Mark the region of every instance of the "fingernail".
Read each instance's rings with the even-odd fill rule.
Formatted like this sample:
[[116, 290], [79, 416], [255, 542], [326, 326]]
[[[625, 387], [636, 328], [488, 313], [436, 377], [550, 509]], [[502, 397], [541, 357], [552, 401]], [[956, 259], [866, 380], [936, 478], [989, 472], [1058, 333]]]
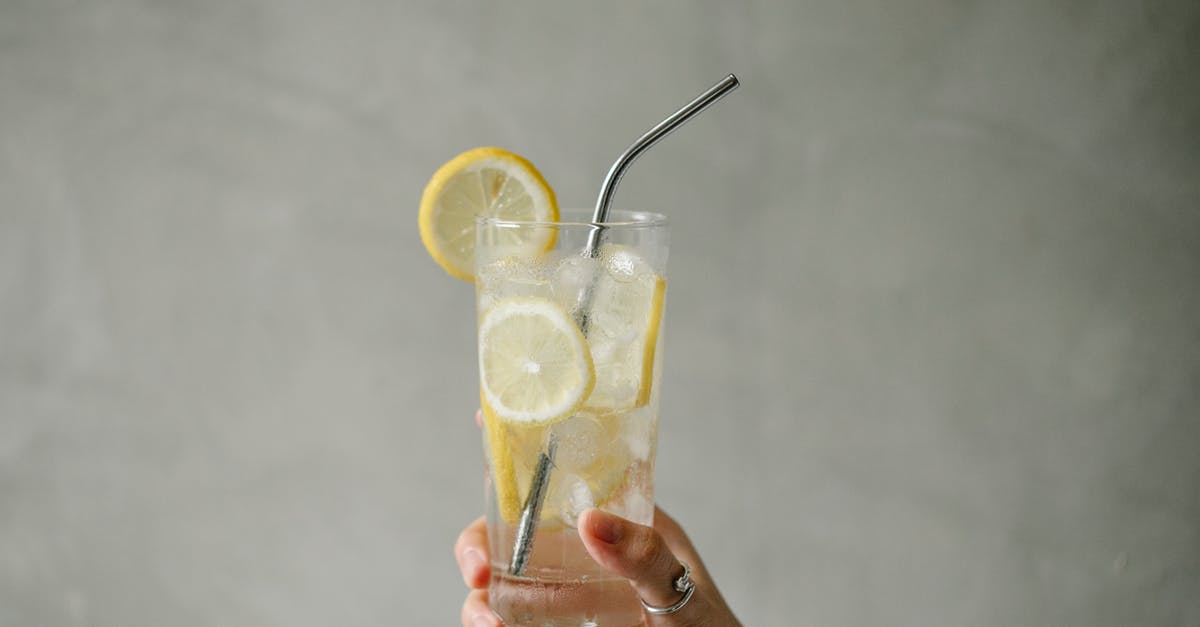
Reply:
[[464, 551], [463, 558], [464, 569], [470, 572], [478, 569], [484, 565], [484, 560], [482, 554], [476, 549], [471, 548]]
[[623, 527], [620, 521], [615, 517], [599, 510], [592, 510], [590, 527], [593, 535], [599, 539], [609, 544], [616, 544], [620, 539], [623, 533]]
[[494, 627], [495, 622], [488, 617], [484, 615], [478, 615], [473, 618], [472, 623], [473, 627]]

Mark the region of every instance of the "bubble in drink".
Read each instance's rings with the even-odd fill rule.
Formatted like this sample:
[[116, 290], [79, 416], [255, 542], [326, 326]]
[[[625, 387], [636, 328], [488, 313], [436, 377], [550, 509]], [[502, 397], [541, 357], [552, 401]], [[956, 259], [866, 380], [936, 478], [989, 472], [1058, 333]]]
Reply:
[[476, 278], [477, 292], [482, 299], [490, 303], [501, 297], [547, 297], [550, 287], [550, 278], [543, 267], [534, 260], [514, 256], [496, 260], [478, 271]]

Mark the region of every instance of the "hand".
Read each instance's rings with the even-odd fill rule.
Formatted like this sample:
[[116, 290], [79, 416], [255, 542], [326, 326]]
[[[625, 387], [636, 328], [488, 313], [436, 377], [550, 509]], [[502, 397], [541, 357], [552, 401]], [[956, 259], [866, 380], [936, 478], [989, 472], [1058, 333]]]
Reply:
[[[667, 607], [677, 602], [682, 595], [673, 589], [672, 583], [681, 573], [680, 560], [689, 564], [696, 589], [692, 599], [676, 613], [662, 616], [645, 615], [646, 626], [655, 627], [736, 627], [740, 624], [722, 597], [694, 547], [678, 523], [660, 509], [656, 508], [653, 528], [637, 524], [597, 509], [588, 509], [578, 518], [578, 531], [585, 548], [595, 561], [612, 572], [629, 580], [640, 598], [652, 606]], [[485, 519], [481, 517], [470, 524], [458, 537], [454, 550], [464, 581], [470, 589], [462, 608], [461, 617], [464, 627], [499, 627], [502, 623], [488, 607], [487, 588], [490, 576], [490, 566]]]

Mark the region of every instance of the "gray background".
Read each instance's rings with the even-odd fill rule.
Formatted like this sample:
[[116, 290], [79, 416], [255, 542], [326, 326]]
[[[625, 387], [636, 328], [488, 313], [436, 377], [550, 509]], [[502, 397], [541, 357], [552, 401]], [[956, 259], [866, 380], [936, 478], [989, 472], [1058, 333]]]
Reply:
[[416, 234], [417, 199], [432, 170], [462, 149], [494, 143], [530, 156], [570, 206], [588, 206], [609, 163], [636, 134], [729, 71], [740, 73], [744, 88], [643, 158], [623, 183], [618, 205], [667, 211], [674, 219], [659, 476], [659, 499], [688, 529], [747, 625], [1200, 625], [1200, 95], [1198, 2], [816, 0], [791, 3], [482, 3], [0, 0], [0, 626], [456, 625], [463, 588], [449, 550], [460, 526], [482, 511], [480, 442], [471, 418], [476, 406], [472, 291], [430, 262]]

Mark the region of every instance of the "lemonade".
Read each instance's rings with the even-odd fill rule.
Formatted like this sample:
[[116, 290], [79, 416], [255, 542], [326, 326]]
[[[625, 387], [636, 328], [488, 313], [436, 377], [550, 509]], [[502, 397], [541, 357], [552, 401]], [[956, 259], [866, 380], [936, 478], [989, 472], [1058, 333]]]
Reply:
[[[485, 217], [477, 225], [475, 282], [479, 314], [479, 352], [485, 447], [489, 464], [488, 515], [493, 577], [489, 590], [490, 605], [509, 625], [636, 625], [642, 622], [640, 605], [627, 582], [606, 572], [588, 556], [574, 528], [580, 512], [595, 506], [641, 524], [653, 523], [653, 469], [656, 444], [667, 241], [666, 221], [658, 215], [614, 212], [614, 220], [605, 226], [596, 258], [582, 252], [594, 227], [584, 222], [519, 222]], [[520, 516], [529, 497], [539, 457], [553, 444], [553, 463], [527, 565], [520, 577], [509, 575]], [[554, 242], [548, 249], [527, 242]]]
[[647, 526], [653, 520], [653, 473], [656, 444], [668, 231], [663, 215], [613, 211], [604, 224], [590, 224], [591, 212], [579, 211], [560, 216], [553, 191], [527, 159], [499, 148], [477, 148], [458, 155], [435, 172], [422, 197], [419, 218], [421, 239], [433, 260], [452, 276], [475, 283], [478, 308], [478, 351], [484, 447], [488, 465], [487, 512], [491, 569], [489, 605], [508, 625], [622, 627], [642, 624], [643, 610], [629, 582], [604, 570], [590, 558], [575, 529], [578, 514], [593, 506]]

